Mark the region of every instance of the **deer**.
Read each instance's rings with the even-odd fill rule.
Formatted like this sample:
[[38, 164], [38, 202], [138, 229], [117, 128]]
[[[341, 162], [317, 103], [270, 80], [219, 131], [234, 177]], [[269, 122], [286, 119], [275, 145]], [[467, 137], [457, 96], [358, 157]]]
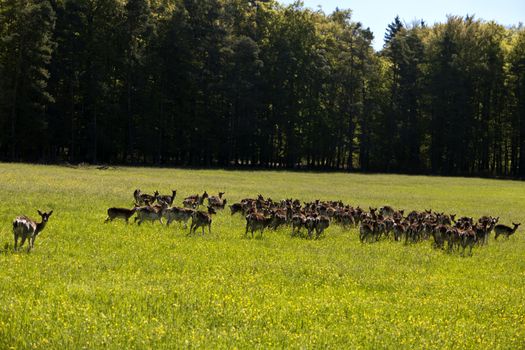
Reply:
[[465, 254], [465, 249], [468, 245], [469, 249], [469, 255], [472, 256], [472, 249], [477, 240], [476, 232], [472, 229], [468, 229], [459, 233], [460, 243], [463, 250], [461, 255], [464, 256]]
[[242, 213], [243, 211], [243, 205], [240, 203], [235, 203], [231, 205], [229, 205], [230, 211], [231, 209], [231, 214], [232, 216], [237, 213]]
[[168, 204], [168, 206], [171, 206], [173, 204], [174, 198], [175, 200], [177, 190], [172, 190], [172, 194], [170, 195], [158, 195], [157, 197], [157, 201], [160, 202], [164, 202]]
[[251, 231], [252, 237], [253, 239], [254, 235], [254, 231], [259, 230], [260, 230], [260, 236], [262, 239], [264, 230], [271, 222], [272, 218], [270, 217], [265, 217], [263, 214], [259, 213], [251, 213], [246, 216], [246, 223], [245, 238], [247, 235], [249, 230]]
[[204, 200], [209, 197], [209, 196], [206, 191], [201, 195], [192, 195], [185, 198], [183, 202], [184, 207], [189, 208], [194, 208], [198, 207], [203, 204]]
[[129, 221], [129, 218], [134, 215], [135, 212], [138, 206], [134, 206], [136, 207], [130, 209], [113, 207], [108, 209], [107, 211], [107, 215], [108, 215], [104, 223], [110, 222], [117, 218], [124, 219], [128, 225]]
[[308, 215], [304, 224], [307, 230], [307, 237], [309, 238], [313, 238], [313, 232], [315, 229], [317, 221], [317, 215], [313, 214], [314, 215]]
[[384, 206], [379, 209], [380, 216], [381, 215], [384, 217], [393, 217], [395, 210], [390, 206]]
[[[38, 223], [26, 216], [17, 216], [13, 222], [14, 244], [14, 250], [17, 251], [17, 249], [22, 247], [28, 238], [28, 247], [27, 252], [30, 252], [34, 246], [34, 242], [38, 234], [43, 231], [49, 219], [53, 212], [53, 209], [48, 213], [37, 210], [38, 213], [41, 217], [41, 222]], [[21, 238], [21, 242], [18, 248], [18, 239]]]
[[157, 191], [154, 192], [154, 195], [150, 195], [142, 192], [139, 188], [134, 191], [134, 196], [135, 202], [141, 205], [145, 205], [146, 201], [147, 201], [151, 204], [153, 204], [157, 199], [159, 195], [159, 192]]
[[173, 207], [165, 210], [163, 215], [166, 219], [166, 225], [169, 226], [172, 221], [183, 222], [184, 224], [184, 229], [186, 229], [188, 220], [190, 219], [195, 211], [194, 209], [186, 208]]
[[394, 240], [396, 241], [400, 241], [404, 235], [405, 235], [409, 225], [408, 222], [404, 221], [406, 222], [394, 222], [393, 228], [394, 236]]
[[212, 207], [208, 206], [208, 210], [207, 212], [199, 211], [194, 211], [192, 215], [192, 221], [188, 235], [195, 233], [197, 228], [202, 227], [202, 235], [204, 235], [204, 227], [208, 225], [209, 234], [211, 234], [211, 230], [212, 216], [214, 214], [216, 214], [216, 212]]
[[325, 229], [329, 227], [330, 223], [329, 217], [324, 215], [320, 215], [317, 219], [315, 228], [316, 232], [316, 239], [320, 239], [319, 238], [324, 231]]
[[137, 216], [135, 218], [135, 222], [139, 221], [138, 222], [139, 227], [143, 221], [151, 221], [152, 223], [158, 220], [162, 225], [163, 223], [162, 219], [164, 211], [168, 208], [166, 203], [162, 203], [160, 208], [153, 207], [149, 205], [138, 207], [136, 209]]
[[269, 226], [274, 230], [276, 230], [281, 226], [285, 224], [286, 224], [287, 218], [287, 214], [285, 210], [280, 209], [278, 210], [274, 210], [272, 213], [272, 218], [271, 222]]
[[226, 193], [224, 192], [220, 192], [219, 191], [218, 196], [212, 196], [208, 197], [208, 205], [213, 207], [217, 207], [223, 209], [226, 203], [225, 204], [225, 199], [222, 198], [222, 196]]
[[292, 221], [292, 232], [291, 236], [293, 237], [297, 234], [300, 234], [300, 230], [306, 223], [306, 217], [303, 213], [293, 214], [291, 221]]
[[498, 236], [501, 235], [505, 236], [508, 239], [511, 235], [515, 233], [517, 229], [521, 224], [521, 223], [515, 224], [517, 223], [513, 223], [511, 224], [515, 227], [512, 228], [508, 226], [501, 224], [496, 225], [494, 228], [495, 234], [495, 240], [497, 240]]

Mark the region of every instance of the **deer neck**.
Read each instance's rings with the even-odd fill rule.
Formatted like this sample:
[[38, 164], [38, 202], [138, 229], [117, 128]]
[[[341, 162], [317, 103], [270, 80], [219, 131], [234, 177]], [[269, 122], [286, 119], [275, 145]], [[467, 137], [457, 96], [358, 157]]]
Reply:
[[48, 222], [43, 221], [41, 222], [36, 224], [35, 236], [39, 234], [45, 227], [47, 223]]

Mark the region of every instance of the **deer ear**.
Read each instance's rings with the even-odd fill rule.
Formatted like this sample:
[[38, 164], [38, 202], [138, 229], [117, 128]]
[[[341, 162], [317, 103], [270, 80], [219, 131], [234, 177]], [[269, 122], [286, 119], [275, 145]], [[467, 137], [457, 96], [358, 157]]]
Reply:
[[48, 216], [51, 216], [53, 212], [53, 210], [51, 210], [48, 214]]
[[41, 211], [39, 210], [37, 210], [38, 213], [41, 217], [43, 215]]

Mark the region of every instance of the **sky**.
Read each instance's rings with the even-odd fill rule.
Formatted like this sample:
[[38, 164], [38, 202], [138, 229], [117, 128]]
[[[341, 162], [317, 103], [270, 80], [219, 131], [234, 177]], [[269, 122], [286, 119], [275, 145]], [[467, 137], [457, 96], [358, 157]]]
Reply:
[[[377, 1], [369, 0], [304, 0], [305, 6], [315, 9], [321, 7], [324, 12], [330, 13], [337, 7], [341, 9], [352, 9], [352, 20], [361, 22], [366, 27], [370, 27], [375, 36], [374, 45], [376, 50], [381, 49], [387, 25], [392, 22], [397, 14], [405, 23], [411, 23], [415, 20], [423, 19], [429, 25], [439, 22], [445, 22], [447, 14], [464, 16], [468, 14], [473, 15], [478, 19], [493, 20], [503, 25], [516, 25], [521, 22], [525, 23], [525, 0], [435, 0], [431, 1], [425, 0], [381, 0]], [[281, 3], [290, 4], [294, 0], [280, 0]]]

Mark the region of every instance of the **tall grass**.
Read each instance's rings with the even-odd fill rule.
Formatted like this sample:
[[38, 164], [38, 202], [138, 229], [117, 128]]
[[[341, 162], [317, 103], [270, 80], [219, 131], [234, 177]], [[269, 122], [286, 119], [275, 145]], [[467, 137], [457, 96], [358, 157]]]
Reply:
[[[331, 225], [323, 239], [316, 241], [290, 238], [290, 228], [265, 233], [263, 238], [244, 239], [244, 219], [224, 211], [213, 218], [212, 235], [186, 236], [187, 231], [176, 223], [168, 228], [157, 224], [127, 225], [121, 221], [103, 224], [109, 206], [131, 207], [133, 189], [140, 188], [145, 192], [178, 190], [177, 205], [187, 194], [224, 191], [229, 202], [260, 193], [271, 198], [336, 199], [362, 207], [388, 205], [409, 209], [427, 209], [474, 216], [489, 214], [501, 217], [500, 222], [525, 222], [525, 188], [522, 182], [438, 177], [270, 172], [253, 172], [127, 168], [105, 170], [12, 164], [0, 164], [0, 246], [8, 245], [0, 256], [0, 348], [249, 348], [421, 348], [430, 349], [457, 348], [516, 349], [525, 347], [525, 238], [520, 230], [508, 240], [491, 241], [487, 247], [475, 248], [473, 257], [465, 258], [433, 249], [429, 241], [408, 246], [385, 240], [374, 244], [360, 244], [357, 230], [344, 231]], [[38, 237], [31, 253], [13, 253], [12, 220], [21, 213], [37, 218], [36, 209], [55, 211], [46, 228]]]

